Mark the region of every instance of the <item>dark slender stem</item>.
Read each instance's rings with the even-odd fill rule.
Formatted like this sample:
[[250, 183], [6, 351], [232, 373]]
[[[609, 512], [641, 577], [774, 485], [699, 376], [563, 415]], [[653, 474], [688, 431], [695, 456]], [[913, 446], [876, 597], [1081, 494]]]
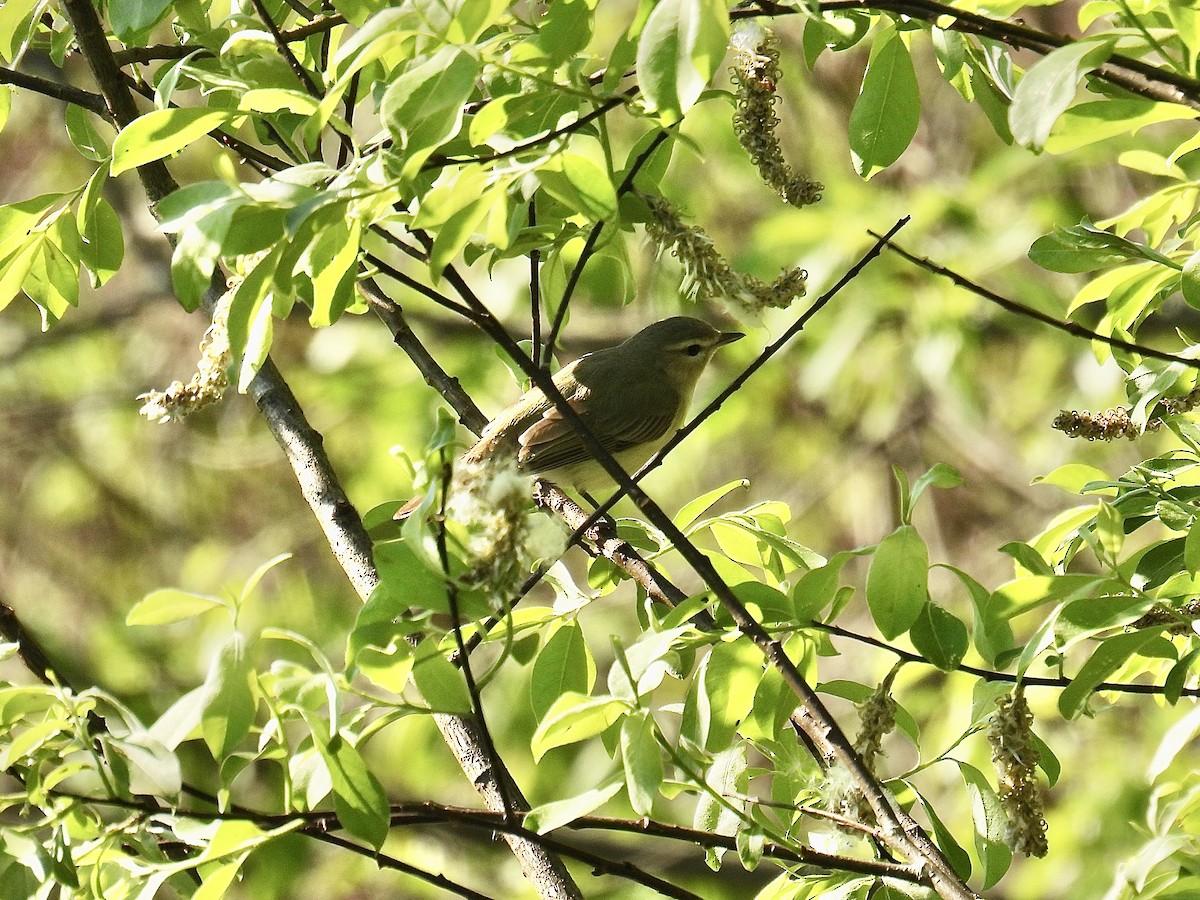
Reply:
[[[870, 12], [891, 12], [932, 23], [947, 29], [1000, 41], [1014, 47], [1032, 50], [1043, 55], [1074, 42], [1073, 38], [1047, 33], [1024, 25], [991, 18], [959, 9], [931, 0], [825, 0], [818, 5], [822, 11], [859, 10]], [[1200, 109], [1200, 80], [1120, 54], [1114, 54], [1094, 71], [1093, 75], [1146, 98]], [[766, 2], [754, 7], [733, 12], [730, 17], [735, 19], [799, 14], [801, 10]]]
[[619, 97], [610, 98], [591, 112], [584, 115], [569, 124], [553, 130], [507, 150], [478, 157], [440, 157], [425, 164], [423, 170], [443, 168], [450, 165], [462, 165], [474, 163], [488, 163], [515, 156], [548, 143], [559, 137], [564, 137], [577, 132], [592, 121], [625, 103], [637, 95], [640, 89], [633, 87]]
[[[530, 252], [530, 278], [529, 282], [530, 292], [531, 338], [531, 356], [536, 361], [541, 360], [541, 325], [540, 259], [541, 255], [540, 248], [535, 246]], [[536, 195], [529, 200], [527, 221], [532, 231], [537, 225]]]
[[10, 84], [16, 87], [26, 89], [63, 102], [76, 105], [102, 116], [109, 117], [109, 111], [102, 96], [98, 94], [5, 67], [0, 67], [0, 84]]
[[395, 857], [332, 834], [325, 834], [322, 838], [322, 842], [344, 849], [373, 860], [380, 867], [404, 873], [457, 896], [474, 900], [493, 900], [492, 896], [481, 893], [451, 880], [440, 874], [436, 874], [414, 866]]
[[39, 642], [29, 630], [25, 628], [10, 605], [0, 602], [0, 636], [17, 645], [17, 654], [28, 670], [45, 685], [67, 684], [62, 675], [53, 664]]
[[891, 250], [913, 264], [932, 273], [945, 277], [960, 287], [999, 306], [1007, 311], [1029, 318], [1074, 336], [1100, 342], [1119, 349], [1167, 362], [1180, 364], [1192, 368], [1200, 368], [1200, 360], [1192, 359], [1096, 332], [1074, 322], [1059, 319], [1021, 303], [1002, 296], [954, 271], [923, 257], [913, 254], [886, 238], [881, 238]]
[[[116, 51], [113, 55], [118, 65], [147, 63], [155, 61], [181, 59], [194, 52], [198, 52], [205, 56], [216, 56], [215, 52], [206, 47], [191, 45], [164, 44], [145, 47], [137, 47]], [[341, 13], [333, 13], [313, 20], [305, 25], [292, 30], [282, 32], [283, 41], [290, 43], [304, 40], [313, 35], [330, 31], [334, 27], [346, 24], [346, 18]]]
[[[345, 116], [348, 127], [353, 131], [353, 126], [361, 74], [361, 70], [357, 70], [352, 77], [344, 98]], [[343, 140], [340, 145], [338, 159], [338, 168], [344, 167], [348, 161], [353, 150], [353, 143], [349, 140]]]
[[[949, 671], [971, 675], [987, 681], [1020, 684], [1026, 686], [1065, 689], [1073, 680], [1066, 677], [1042, 677], [1012, 674], [963, 664]], [[935, 665], [919, 654], [894, 646], [872, 636], [860, 634], [833, 624], [814, 621], [807, 626], [886, 651], [906, 662], [930, 666]], [[1093, 690], [1106, 692], [1145, 695], [1163, 695], [1166, 688], [1153, 684], [1110, 682], [1102, 682]], [[1179, 696], [1200, 697], [1200, 688], [1182, 688]]]
[[[572, 297], [583, 270], [594, 251], [606, 221], [602, 220], [595, 223], [590, 231], [580, 255], [568, 278], [551, 326], [541, 359], [543, 367], [548, 367]], [[616, 192], [619, 198], [631, 189], [638, 173], [657, 149], [669, 136], [667, 129], [659, 132], [646, 148], [639, 155], [632, 165]]]
[[310, 96], [320, 99], [321, 92], [312, 77], [299, 61], [289, 46], [287, 37], [283, 34], [266, 9], [263, 0], [251, 0], [256, 12], [271, 33], [279, 53]]

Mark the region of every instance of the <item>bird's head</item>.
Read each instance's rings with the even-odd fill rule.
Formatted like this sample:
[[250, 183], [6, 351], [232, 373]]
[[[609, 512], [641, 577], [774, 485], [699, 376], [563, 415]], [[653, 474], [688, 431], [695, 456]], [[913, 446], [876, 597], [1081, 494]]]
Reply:
[[651, 324], [625, 341], [622, 346], [630, 357], [642, 360], [659, 370], [689, 393], [714, 353], [719, 347], [745, 337], [741, 332], [721, 332], [707, 323], [692, 317], [680, 316], [670, 318]]

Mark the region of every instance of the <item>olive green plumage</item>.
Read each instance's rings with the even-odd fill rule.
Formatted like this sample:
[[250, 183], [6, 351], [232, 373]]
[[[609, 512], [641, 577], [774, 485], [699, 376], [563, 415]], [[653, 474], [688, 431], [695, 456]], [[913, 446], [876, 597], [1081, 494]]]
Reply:
[[[744, 336], [736, 332], [722, 332], [692, 317], [674, 317], [652, 324], [620, 344], [586, 355], [555, 373], [553, 383], [601, 443], [629, 472], [646, 462], [682, 425], [699, 376], [717, 348]], [[464, 457], [471, 463], [502, 453], [515, 453], [521, 469], [585, 491], [610, 481], [602, 467], [593, 459], [577, 433], [539, 389], [530, 390], [488, 424], [477, 444]]]

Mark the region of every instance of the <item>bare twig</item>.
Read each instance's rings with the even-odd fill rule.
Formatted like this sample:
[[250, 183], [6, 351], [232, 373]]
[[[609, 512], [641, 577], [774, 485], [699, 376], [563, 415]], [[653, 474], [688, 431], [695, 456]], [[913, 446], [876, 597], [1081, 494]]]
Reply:
[[911, 263], [925, 270], [947, 278], [957, 285], [1015, 314], [1027, 317], [1074, 336], [1103, 343], [1118, 349], [1167, 362], [1180, 364], [1192, 368], [1200, 368], [1200, 360], [1188, 358], [1097, 332], [1071, 321], [1058, 319], [1017, 301], [1006, 298], [946, 267], [911, 253], [893, 242], [886, 236], [881, 238], [873, 232], [868, 232], [873, 236], [879, 238], [893, 251]]
[[263, 0], [251, 0], [257, 14], [267, 27], [273, 38], [279, 53], [309, 95], [317, 99], [321, 98], [322, 94], [312, 77], [299, 61], [289, 46], [288, 39], [281, 31], [266, 9]]
[[63, 102], [76, 105], [105, 117], [109, 115], [103, 96], [98, 94], [5, 67], [0, 67], [0, 84], [10, 84], [16, 87], [26, 89]]
[[[1019, 675], [962, 664], [949, 671], [971, 675], [986, 681], [1019, 684], [1027, 686], [1064, 689], [1072, 683], [1072, 678]], [[872, 636], [861, 634], [830, 623], [812, 621], [806, 626], [883, 650], [906, 662], [930, 666], [936, 665], [922, 655], [887, 643]], [[1101, 682], [1095, 687], [1095, 691], [1103, 692], [1161, 696], [1165, 694], [1164, 686], [1152, 684], [1117, 682]], [[1182, 688], [1179, 696], [1200, 697], [1200, 688]]]
[[[818, 5], [822, 11], [859, 10], [870, 12], [891, 12], [933, 23], [948, 30], [977, 35], [1043, 54], [1074, 42], [1072, 38], [1043, 32], [1025, 25], [991, 18], [930, 0], [825, 0]], [[1120, 54], [1114, 54], [1093, 72], [1096, 76], [1141, 96], [1158, 101], [1175, 103], [1200, 110], [1200, 81], [1176, 72]], [[747, 18], [800, 14], [802, 10], [763, 1], [754, 7], [735, 11], [730, 18]]]
[[[602, 220], [595, 223], [589, 233], [579, 257], [568, 278], [550, 329], [541, 358], [542, 366], [547, 369], [552, 357], [573, 293], [584, 268], [591, 257], [606, 221]], [[618, 197], [628, 192], [632, 187], [638, 173], [657, 149], [669, 135], [669, 131], [662, 129], [637, 157], [616, 192]]]
[[[204, 56], [216, 56], [215, 52], [205, 47], [190, 45], [165, 44], [145, 47], [136, 47], [115, 51], [113, 55], [118, 65], [142, 64], [160, 60], [182, 59], [194, 52]], [[346, 24], [346, 18], [341, 13], [333, 13], [315, 19], [307, 24], [292, 30], [282, 32], [282, 38], [289, 43], [304, 40], [313, 35], [329, 31], [335, 27]]]

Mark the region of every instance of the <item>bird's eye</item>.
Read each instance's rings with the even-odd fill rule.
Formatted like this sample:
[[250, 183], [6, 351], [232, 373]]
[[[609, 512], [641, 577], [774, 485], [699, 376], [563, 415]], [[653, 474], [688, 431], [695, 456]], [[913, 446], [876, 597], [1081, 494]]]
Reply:
[[702, 349], [701, 345], [697, 344], [691, 344], [686, 347], [685, 351], [687, 355], [695, 357], [699, 355]]

